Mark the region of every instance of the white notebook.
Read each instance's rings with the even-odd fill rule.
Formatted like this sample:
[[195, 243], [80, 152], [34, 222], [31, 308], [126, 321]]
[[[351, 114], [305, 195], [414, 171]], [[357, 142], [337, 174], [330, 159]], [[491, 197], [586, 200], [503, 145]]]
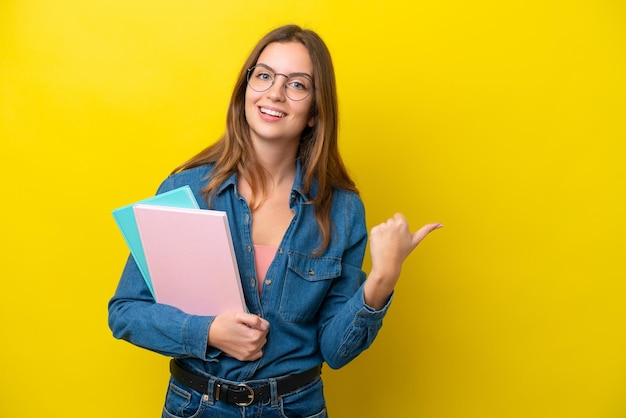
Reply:
[[189, 314], [211, 316], [230, 311], [247, 311], [226, 212], [212, 210], [179, 208], [138, 204], [134, 207], [135, 216], [148, 268], [157, 302], [174, 306]]

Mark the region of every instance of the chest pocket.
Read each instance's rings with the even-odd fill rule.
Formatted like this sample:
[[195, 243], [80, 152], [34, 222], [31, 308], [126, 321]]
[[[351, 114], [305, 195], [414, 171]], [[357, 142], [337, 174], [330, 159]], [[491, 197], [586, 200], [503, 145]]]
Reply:
[[315, 318], [334, 279], [341, 275], [341, 259], [332, 257], [314, 258], [298, 253], [290, 252], [288, 256], [288, 266], [281, 297], [279, 312], [283, 320], [293, 322], [301, 322], [310, 321]]

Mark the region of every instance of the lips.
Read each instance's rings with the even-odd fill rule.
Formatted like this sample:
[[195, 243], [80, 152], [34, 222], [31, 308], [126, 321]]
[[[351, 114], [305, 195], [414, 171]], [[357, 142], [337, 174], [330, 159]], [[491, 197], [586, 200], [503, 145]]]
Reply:
[[282, 112], [276, 110], [263, 107], [260, 107], [259, 109], [262, 114], [269, 115], [269, 116], [281, 118], [285, 116], [286, 114]]

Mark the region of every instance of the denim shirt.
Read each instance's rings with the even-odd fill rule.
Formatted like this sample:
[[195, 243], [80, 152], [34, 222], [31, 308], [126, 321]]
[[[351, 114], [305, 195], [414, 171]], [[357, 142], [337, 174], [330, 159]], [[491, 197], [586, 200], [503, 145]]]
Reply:
[[[320, 255], [315, 254], [322, 241], [311, 200], [304, 192], [300, 163], [291, 193], [290, 205], [294, 215], [268, 271], [260, 296], [257, 287], [251, 227], [252, 213], [247, 203], [237, 190], [237, 175], [232, 176], [214, 193], [210, 208], [227, 212], [248, 312], [264, 317], [270, 324], [262, 358], [252, 361], [239, 361], [215, 348], [207, 345], [209, 329], [215, 317], [189, 315], [176, 308], [155, 302], [133, 258], [129, 256], [117, 289], [109, 304], [109, 324], [114, 336], [167, 356], [178, 357], [189, 369], [236, 381], [275, 377], [300, 372], [325, 362], [332, 368], [342, 367], [371, 345], [378, 332], [391, 301], [380, 311], [365, 305], [363, 291], [365, 274], [361, 269], [367, 238], [363, 203], [355, 193], [334, 189], [330, 212], [331, 222], [331, 240], [326, 250]], [[191, 187], [201, 208], [208, 209], [201, 190], [205, 186], [212, 166], [204, 165], [169, 176], [161, 185], [158, 194], [186, 185]], [[310, 194], [315, 197], [316, 185], [314, 181]]]

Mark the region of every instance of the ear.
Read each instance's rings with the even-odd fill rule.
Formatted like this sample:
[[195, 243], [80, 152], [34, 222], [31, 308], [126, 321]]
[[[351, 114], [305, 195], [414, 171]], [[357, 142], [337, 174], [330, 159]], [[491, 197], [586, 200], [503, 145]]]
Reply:
[[307, 124], [310, 128], [313, 128], [315, 124], [315, 118], [313, 115], [309, 120]]

